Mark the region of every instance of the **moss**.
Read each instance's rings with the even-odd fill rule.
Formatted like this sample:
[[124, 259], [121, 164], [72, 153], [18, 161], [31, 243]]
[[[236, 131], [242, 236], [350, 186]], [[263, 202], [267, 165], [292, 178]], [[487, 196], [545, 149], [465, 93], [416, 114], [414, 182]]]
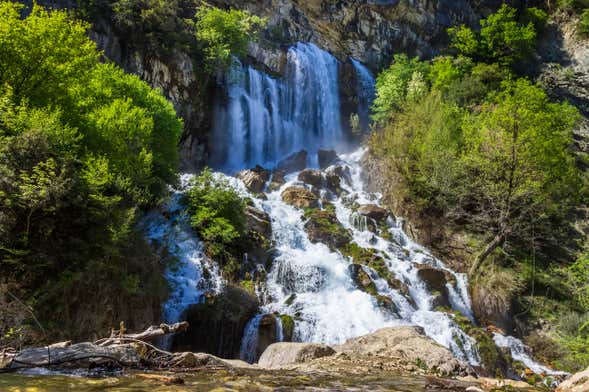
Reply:
[[292, 341], [294, 330], [295, 323], [293, 318], [291, 316], [287, 315], [280, 315], [280, 318], [282, 326], [284, 341], [288, 341], [286, 342]]
[[255, 282], [252, 280], [244, 280], [240, 282], [240, 286], [249, 293], [253, 295], [255, 295]]

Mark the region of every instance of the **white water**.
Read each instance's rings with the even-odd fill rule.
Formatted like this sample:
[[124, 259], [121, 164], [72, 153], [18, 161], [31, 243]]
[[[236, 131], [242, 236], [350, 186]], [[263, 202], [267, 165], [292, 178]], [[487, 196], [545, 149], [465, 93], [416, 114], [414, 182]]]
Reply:
[[214, 163], [225, 171], [233, 171], [259, 164], [271, 168], [278, 160], [292, 153], [306, 148], [311, 154], [321, 148], [336, 148], [343, 138], [341, 124], [338, 73], [338, 61], [331, 55], [308, 43], [299, 43], [288, 50], [285, 77], [281, 79], [273, 78], [251, 67], [235, 62], [227, 79], [227, 99], [218, 99], [215, 106], [214, 129]]
[[370, 118], [371, 114], [371, 107], [376, 95], [375, 86], [375, 79], [371, 72], [360, 62], [352, 58], [351, 61], [356, 71], [357, 86], [358, 106], [357, 110], [360, 121], [361, 130], [368, 130], [371, 122]]
[[525, 366], [537, 374], [556, 375], [567, 375], [568, 373], [553, 370], [536, 362], [531, 356], [528, 349], [521, 340], [511, 336], [507, 336], [496, 333], [494, 333], [493, 340], [497, 346], [507, 348], [509, 349], [514, 360], [522, 362]]

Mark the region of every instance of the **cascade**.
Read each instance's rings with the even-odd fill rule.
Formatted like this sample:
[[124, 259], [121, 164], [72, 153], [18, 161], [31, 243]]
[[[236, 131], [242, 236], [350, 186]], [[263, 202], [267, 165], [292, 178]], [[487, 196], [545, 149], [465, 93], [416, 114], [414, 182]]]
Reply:
[[227, 99], [217, 99], [214, 110], [213, 153], [215, 165], [230, 172], [258, 164], [272, 168], [277, 161], [291, 153], [304, 149], [314, 153], [321, 148], [335, 148], [342, 139], [338, 75], [338, 61], [328, 53], [309, 43], [299, 43], [288, 50], [284, 79], [275, 79], [249, 66], [245, 66], [235, 60], [227, 78]]
[[351, 61], [356, 71], [358, 105], [358, 114], [360, 122], [360, 128], [363, 130], [368, 130], [370, 125], [371, 107], [376, 95], [375, 86], [375, 79], [369, 70], [360, 62], [355, 59], [351, 58]]
[[[458, 327], [452, 315], [436, 309], [436, 295], [418, 273], [422, 267], [433, 268], [447, 276], [446, 284], [449, 306], [473, 320], [466, 275], [454, 272], [406, 235], [401, 220], [389, 218], [375, 233], [364, 216], [359, 216], [354, 207], [365, 204], [380, 205], [381, 195], [364, 191], [361, 163], [364, 150], [340, 156], [338, 164], [349, 174], [341, 177], [342, 194], [338, 195], [322, 192], [322, 196], [329, 197], [339, 224], [351, 232], [354, 245], [373, 252], [384, 260], [385, 267], [407, 290], [394, 287], [375, 270], [363, 264], [362, 270], [373, 282], [378, 295], [391, 301], [395, 310], [384, 309], [374, 296], [358, 288], [350, 271], [351, 259], [321, 243], [312, 243], [304, 227], [303, 211], [285, 203], [280, 194], [289, 186], [311, 187], [298, 181], [298, 172], [287, 175], [281, 187], [260, 195], [250, 193], [239, 179], [222, 174], [241, 195], [251, 199], [255, 207], [266, 212], [271, 220], [275, 258], [264, 283], [255, 288], [262, 305], [259, 314], [250, 320], [244, 329], [240, 350], [241, 359], [255, 363], [260, 322], [264, 314], [275, 314], [278, 341], [284, 340], [280, 315], [289, 315], [294, 321], [293, 340], [334, 344], [389, 326], [414, 325], [421, 326], [427, 335], [453, 352], [457, 357], [474, 365], [481, 364], [475, 341]], [[338, 61], [312, 44], [301, 43], [289, 48], [284, 79], [273, 78], [251, 67], [235, 63], [228, 77], [227, 102], [217, 102], [215, 109], [215, 153], [217, 166], [229, 172], [259, 164], [271, 167], [288, 154], [303, 149], [309, 152], [336, 147], [342, 136], [338, 87]], [[175, 192], [166, 213], [154, 212], [145, 221], [148, 237], [159, 249], [165, 249], [178, 259], [178, 264], [165, 271], [173, 291], [163, 311], [164, 321], [175, 322], [189, 305], [201, 302], [206, 291], [220, 292], [223, 283], [215, 263], [203, 255], [202, 246], [191, 231], [181, 205], [182, 188]], [[362, 64], [352, 59], [357, 75], [359, 94], [359, 112], [368, 124], [368, 109], [374, 94], [374, 78]], [[517, 339], [496, 335], [497, 345], [509, 347], [514, 355], [532, 369], [546, 370], [527, 355]], [[333, 167], [321, 171], [324, 176]]]

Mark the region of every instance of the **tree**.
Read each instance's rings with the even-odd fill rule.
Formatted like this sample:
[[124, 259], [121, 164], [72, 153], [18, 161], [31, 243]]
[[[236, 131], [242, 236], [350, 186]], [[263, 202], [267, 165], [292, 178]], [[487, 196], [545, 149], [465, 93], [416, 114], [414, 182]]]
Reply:
[[266, 25], [266, 19], [251, 14], [247, 11], [232, 9], [224, 10], [204, 4], [197, 10], [196, 19], [196, 36], [198, 41], [205, 45], [204, 51], [207, 59], [211, 67], [219, 66], [226, 67], [230, 65], [232, 55], [242, 58], [246, 55], [249, 42], [256, 40], [259, 32]]
[[469, 192], [476, 200], [476, 210], [483, 216], [486, 228], [493, 236], [472, 264], [470, 275], [474, 274], [481, 263], [509, 237], [533, 241], [533, 230], [550, 219], [567, 213], [573, 203], [577, 200], [580, 188], [580, 178], [572, 155], [568, 151], [572, 138], [572, 130], [579, 119], [578, 111], [567, 103], [551, 103], [543, 90], [525, 79], [520, 79], [514, 82], [506, 82], [502, 91], [475, 116], [465, 129], [466, 150], [461, 160], [470, 172]]

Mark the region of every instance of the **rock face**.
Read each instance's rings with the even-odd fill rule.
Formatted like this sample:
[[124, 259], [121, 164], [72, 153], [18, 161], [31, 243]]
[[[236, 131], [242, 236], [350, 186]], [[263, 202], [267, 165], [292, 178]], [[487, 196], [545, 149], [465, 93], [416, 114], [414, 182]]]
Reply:
[[209, 299], [204, 303], [194, 305], [185, 311], [183, 318], [190, 324], [188, 331], [175, 335], [172, 347], [174, 351], [207, 352], [225, 358], [237, 358], [245, 325], [257, 312], [259, 305], [258, 300], [245, 290], [228, 285], [220, 295]]
[[568, 379], [559, 385], [556, 391], [559, 392], [584, 392], [589, 391], [589, 367], [587, 369], [581, 372], [577, 373], [573, 375]]
[[278, 163], [275, 169], [282, 170], [283, 174], [287, 174], [305, 169], [307, 165], [307, 153], [304, 149], [302, 151], [292, 154]]
[[320, 171], [318, 170], [307, 169], [300, 172], [298, 176], [298, 180], [314, 187], [315, 188], [320, 188], [323, 181], [322, 176]]
[[376, 205], [370, 204], [367, 205], [363, 205], [358, 208], [357, 212], [361, 215], [365, 216], [376, 221], [376, 222], [380, 223], [385, 221], [389, 215], [388, 211], [385, 209]]
[[358, 288], [372, 295], [377, 295], [377, 289], [374, 283], [368, 274], [364, 270], [361, 265], [357, 264], [352, 264], [348, 266], [352, 279]]
[[249, 191], [255, 193], [262, 193], [264, 190], [266, 184], [269, 180], [271, 176], [271, 172], [258, 165], [252, 169], [247, 169], [239, 172], [236, 177], [242, 180]]
[[318, 203], [318, 197], [310, 191], [305, 188], [299, 187], [289, 187], [283, 191], [281, 196], [284, 202], [295, 207], [300, 208], [317, 208], [319, 204]]
[[245, 250], [248, 256], [249, 264], [242, 267], [251, 270], [256, 268], [256, 265], [260, 264], [269, 267], [271, 263], [272, 255], [271, 249], [272, 245], [272, 229], [269, 215], [263, 211], [258, 209], [251, 205], [247, 205], [245, 209], [245, 222], [248, 237], [247, 246]]
[[274, 369], [290, 368], [293, 365], [308, 362], [314, 359], [329, 356], [336, 353], [331, 347], [325, 345], [309, 343], [276, 343], [269, 346], [264, 352], [260, 358], [258, 364], [261, 368]]

